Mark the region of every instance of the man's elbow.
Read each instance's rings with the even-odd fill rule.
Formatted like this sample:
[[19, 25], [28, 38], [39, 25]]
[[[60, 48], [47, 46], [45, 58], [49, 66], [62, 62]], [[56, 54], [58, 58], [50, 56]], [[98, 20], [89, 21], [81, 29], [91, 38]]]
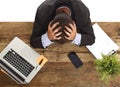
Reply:
[[35, 43], [31, 40], [30, 39], [30, 44], [33, 48], [37, 48]]
[[30, 45], [34, 48], [40, 48], [39, 44], [38, 43], [35, 39], [30, 39]]
[[90, 42], [89, 40], [89, 45], [91, 45], [95, 43], [95, 37], [91, 37]]
[[30, 45], [34, 48], [44, 48], [42, 44], [41, 40], [38, 36], [38, 38], [30, 38]]

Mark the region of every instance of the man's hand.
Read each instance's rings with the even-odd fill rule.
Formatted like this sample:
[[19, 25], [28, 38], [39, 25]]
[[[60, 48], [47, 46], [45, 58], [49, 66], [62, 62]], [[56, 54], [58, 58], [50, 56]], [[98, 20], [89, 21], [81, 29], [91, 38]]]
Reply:
[[[48, 25], [48, 31], [47, 33], [49, 40], [60, 40], [61, 38], [60, 36], [62, 34], [62, 32], [57, 33], [61, 29], [61, 27], [58, 27], [57, 29], [56, 27], [59, 24], [59, 22], [57, 22], [51, 26], [50, 26], [51, 25], [51, 22], [49, 23], [49, 25]], [[55, 29], [56, 28], [56, 29]]]
[[73, 21], [73, 24], [69, 24], [69, 28], [68, 26], [65, 26], [66, 29], [64, 31], [67, 36], [64, 37], [69, 40], [74, 40], [75, 37], [77, 32], [76, 27], [76, 25]]

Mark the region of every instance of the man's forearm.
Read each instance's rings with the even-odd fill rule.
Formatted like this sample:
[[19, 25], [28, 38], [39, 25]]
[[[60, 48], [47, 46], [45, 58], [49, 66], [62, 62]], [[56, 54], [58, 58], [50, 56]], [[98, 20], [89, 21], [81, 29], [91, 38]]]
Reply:
[[43, 47], [45, 48], [52, 44], [53, 43], [55, 42], [50, 41], [47, 35], [47, 33], [46, 33], [42, 35], [41, 38]]
[[81, 43], [81, 34], [77, 33], [75, 38], [71, 43], [75, 44], [79, 46]]

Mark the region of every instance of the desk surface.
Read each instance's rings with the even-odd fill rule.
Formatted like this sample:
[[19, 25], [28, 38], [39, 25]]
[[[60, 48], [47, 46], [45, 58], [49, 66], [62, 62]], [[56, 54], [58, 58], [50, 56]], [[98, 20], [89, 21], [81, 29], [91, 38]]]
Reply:
[[[104, 82], [100, 81], [97, 73], [95, 69], [94, 61], [95, 59], [93, 55], [89, 52], [87, 48], [83, 46], [81, 47], [76, 46], [71, 44], [66, 44], [62, 45], [58, 44], [53, 44], [55, 45], [52, 45], [46, 49], [35, 49], [38, 53], [43, 54], [49, 61], [41, 70], [30, 83], [31, 84], [23, 85], [21, 86], [24, 87], [37, 87], [35, 86], [44, 87], [110, 87], [116, 87], [120, 86], [120, 77], [117, 78], [109, 84], [107, 86]], [[29, 45], [29, 41], [30, 35], [32, 31], [33, 23], [31, 22], [1, 22], [0, 25], [0, 53], [4, 47], [16, 36], [17, 36], [20, 38]], [[102, 23], [98, 23], [107, 34], [120, 46], [120, 24], [119, 22], [115, 23], [109, 22], [100, 22]], [[83, 66], [78, 69], [75, 69], [73, 65], [72, 65], [67, 57], [67, 54], [71, 51], [75, 51], [79, 57], [80, 57], [84, 64]], [[16, 83], [3, 73], [0, 70], [0, 87], [20, 87]], [[120, 50], [119, 48], [118, 55], [120, 55]]]

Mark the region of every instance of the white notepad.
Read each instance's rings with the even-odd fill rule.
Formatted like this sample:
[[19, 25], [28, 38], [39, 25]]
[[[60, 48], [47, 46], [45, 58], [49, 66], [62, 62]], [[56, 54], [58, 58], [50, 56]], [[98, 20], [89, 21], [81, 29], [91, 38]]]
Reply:
[[101, 59], [102, 57], [101, 53], [102, 54], [107, 55], [108, 54], [112, 51], [117, 51], [119, 48], [119, 46], [105, 33], [97, 23], [96, 22], [93, 26], [93, 29], [95, 34], [96, 40], [95, 38], [95, 43], [94, 44], [90, 46], [86, 46], [89, 50], [97, 59]]

